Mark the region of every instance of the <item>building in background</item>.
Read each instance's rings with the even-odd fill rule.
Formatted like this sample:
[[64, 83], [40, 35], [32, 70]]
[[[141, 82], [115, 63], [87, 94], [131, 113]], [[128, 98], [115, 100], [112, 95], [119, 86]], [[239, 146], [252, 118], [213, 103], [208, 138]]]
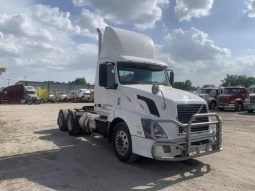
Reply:
[[47, 81], [43, 82], [33, 81], [19, 81], [15, 84], [21, 84], [25, 86], [32, 86], [36, 89], [46, 89], [52, 94], [56, 95], [61, 92], [63, 92], [67, 93], [71, 90], [84, 89], [94, 89], [94, 85], [86, 84], [81, 84], [67, 83], [63, 83]]

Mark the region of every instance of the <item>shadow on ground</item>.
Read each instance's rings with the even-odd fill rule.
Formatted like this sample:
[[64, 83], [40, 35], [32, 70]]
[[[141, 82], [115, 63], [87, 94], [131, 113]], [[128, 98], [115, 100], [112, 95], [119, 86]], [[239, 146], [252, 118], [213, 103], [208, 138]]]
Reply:
[[49, 188], [60, 190], [147, 190], [159, 190], [175, 184], [202, 176], [210, 172], [211, 169], [209, 164], [205, 164], [197, 160], [191, 160], [184, 162], [162, 162], [144, 158], [133, 164], [125, 164], [118, 161], [115, 157], [110, 144], [103, 138], [97, 138], [89, 136], [72, 137], [68, 136], [66, 132], [61, 132], [57, 129], [52, 129], [48, 130], [34, 132], [40, 135], [40, 139], [52, 142], [57, 145], [59, 149], [31, 153], [0, 158], [0, 181], [18, 178], [24, 178]]

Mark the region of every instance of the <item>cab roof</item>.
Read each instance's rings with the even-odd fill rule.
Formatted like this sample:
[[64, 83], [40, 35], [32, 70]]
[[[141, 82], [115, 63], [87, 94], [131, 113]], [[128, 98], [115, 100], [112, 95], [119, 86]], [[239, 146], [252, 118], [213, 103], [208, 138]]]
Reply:
[[104, 33], [102, 41], [102, 48], [99, 57], [100, 59], [109, 58], [117, 58], [121, 56], [130, 56], [143, 58], [148, 59], [154, 59], [154, 44], [151, 38], [142, 34], [131, 31], [115, 28], [110, 27], [106, 27]]

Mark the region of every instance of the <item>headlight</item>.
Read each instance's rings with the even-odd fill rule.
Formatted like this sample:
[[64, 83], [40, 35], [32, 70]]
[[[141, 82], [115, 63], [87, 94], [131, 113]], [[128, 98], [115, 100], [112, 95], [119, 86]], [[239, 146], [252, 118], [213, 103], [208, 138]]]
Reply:
[[153, 138], [152, 133], [156, 139], [166, 139], [168, 138], [161, 126], [156, 122], [150, 119], [141, 119], [144, 132], [145, 138], [153, 139], [152, 138], [152, 136]]

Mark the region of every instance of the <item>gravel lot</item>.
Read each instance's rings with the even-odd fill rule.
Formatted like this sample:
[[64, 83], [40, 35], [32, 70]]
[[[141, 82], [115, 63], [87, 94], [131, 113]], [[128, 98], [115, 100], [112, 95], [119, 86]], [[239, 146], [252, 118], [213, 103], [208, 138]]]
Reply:
[[72, 108], [81, 106], [84, 104], [44, 104], [40, 105], [0, 105], [0, 190], [110, 190], [182, 190], [255, 190], [255, 113], [251, 114], [244, 112], [239, 113], [228, 111], [219, 113], [223, 120], [223, 151], [218, 153], [183, 162], [161, 162], [149, 159], [142, 158], [134, 164], [130, 165], [119, 162], [115, 157], [110, 144], [104, 138], [88, 136], [70, 137], [67, 133], [59, 131], [56, 122], [58, 111], [61, 108]]

